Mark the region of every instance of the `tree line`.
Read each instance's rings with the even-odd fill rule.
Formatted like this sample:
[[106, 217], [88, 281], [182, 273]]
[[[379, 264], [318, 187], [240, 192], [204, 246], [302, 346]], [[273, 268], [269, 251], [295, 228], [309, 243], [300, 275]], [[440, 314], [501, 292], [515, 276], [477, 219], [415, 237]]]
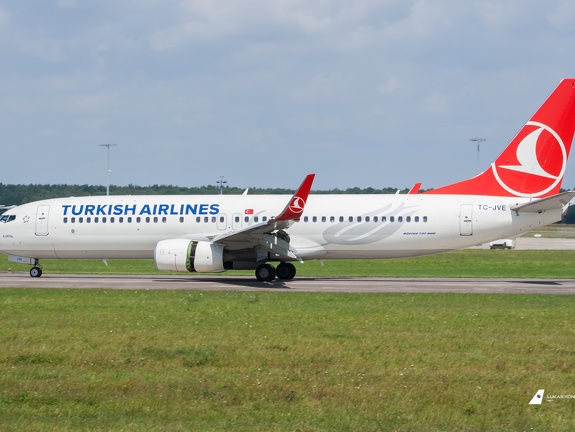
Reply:
[[[106, 187], [95, 185], [74, 185], [58, 184], [54, 185], [30, 184], [8, 184], [0, 183], [0, 205], [18, 205], [46, 199], [76, 196], [97, 196], [106, 195]], [[126, 186], [110, 186], [110, 195], [216, 195], [222, 193], [226, 195], [239, 195], [245, 192], [244, 188], [226, 186], [221, 189], [215, 185], [211, 185], [195, 187], [185, 187], [164, 185], [139, 186], [130, 184]], [[354, 187], [343, 190], [338, 189], [326, 190], [315, 190], [311, 193], [332, 194], [392, 194], [397, 192], [398, 188], [389, 188], [376, 189], [371, 187], [365, 188]], [[269, 188], [249, 188], [249, 195], [268, 194], [293, 194], [295, 189]], [[407, 193], [410, 189], [402, 189], [399, 193]]]

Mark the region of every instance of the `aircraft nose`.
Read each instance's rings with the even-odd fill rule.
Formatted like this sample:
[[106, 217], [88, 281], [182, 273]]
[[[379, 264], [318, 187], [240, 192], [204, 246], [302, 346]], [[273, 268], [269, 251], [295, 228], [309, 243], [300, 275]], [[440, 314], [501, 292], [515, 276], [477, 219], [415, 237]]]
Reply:
[[15, 223], [16, 219], [16, 214], [5, 214], [0, 215], [0, 251], [6, 252], [13, 244], [14, 240], [14, 236], [10, 229], [11, 223]]

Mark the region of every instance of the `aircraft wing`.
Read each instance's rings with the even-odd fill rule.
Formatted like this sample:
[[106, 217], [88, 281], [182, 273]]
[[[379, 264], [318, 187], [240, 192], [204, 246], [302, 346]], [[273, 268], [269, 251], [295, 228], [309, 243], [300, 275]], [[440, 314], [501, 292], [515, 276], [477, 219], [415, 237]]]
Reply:
[[575, 197], [575, 191], [570, 191], [557, 194], [550, 197], [541, 199], [516, 206], [510, 208], [513, 210], [519, 212], [524, 212], [541, 213], [548, 210], [561, 209], [570, 202], [569, 201]]
[[291, 259], [299, 259], [289, 245], [289, 236], [284, 231], [294, 223], [300, 220], [302, 214], [311, 189], [315, 174], [308, 174], [304, 180], [285, 207], [279, 215], [264, 222], [257, 223], [245, 228], [213, 236], [208, 239], [213, 243], [223, 244], [228, 251], [239, 250], [254, 247], [259, 245], [263, 249], [276, 255], [280, 258]]

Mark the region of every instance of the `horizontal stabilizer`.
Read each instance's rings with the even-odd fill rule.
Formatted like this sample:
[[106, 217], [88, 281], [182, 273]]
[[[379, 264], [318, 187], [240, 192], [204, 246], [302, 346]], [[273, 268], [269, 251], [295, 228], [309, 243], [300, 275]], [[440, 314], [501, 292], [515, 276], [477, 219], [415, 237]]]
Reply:
[[547, 198], [541, 199], [524, 204], [516, 206], [510, 208], [514, 211], [520, 212], [541, 213], [548, 210], [561, 209], [570, 202], [569, 201], [575, 197], [575, 191], [571, 191], [567, 192], [564, 192]]

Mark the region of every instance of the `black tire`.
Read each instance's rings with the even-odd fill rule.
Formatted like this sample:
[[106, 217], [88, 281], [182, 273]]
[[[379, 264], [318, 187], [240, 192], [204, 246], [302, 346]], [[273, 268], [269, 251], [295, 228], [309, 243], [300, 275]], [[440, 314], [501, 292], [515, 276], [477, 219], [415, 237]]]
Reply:
[[42, 269], [39, 267], [32, 267], [29, 272], [31, 277], [38, 277], [42, 276]]
[[276, 270], [276, 274], [278, 278], [279, 279], [286, 280], [290, 280], [294, 278], [296, 274], [296, 270], [295, 266], [291, 263], [281, 263], [277, 266]]
[[268, 264], [260, 264], [256, 269], [255, 274], [258, 281], [263, 282], [270, 282], [274, 280], [276, 276], [276, 271], [274, 267], [272, 265]]

